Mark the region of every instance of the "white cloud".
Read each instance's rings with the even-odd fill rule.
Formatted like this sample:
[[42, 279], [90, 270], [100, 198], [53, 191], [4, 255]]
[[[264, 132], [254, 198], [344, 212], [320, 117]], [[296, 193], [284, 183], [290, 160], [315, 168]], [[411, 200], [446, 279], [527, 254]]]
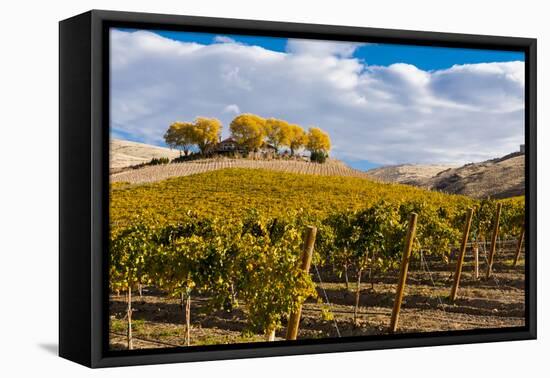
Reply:
[[307, 55], [319, 57], [330, 56], [344, 57], [345, 58], [352, 56], [355, 50], [365, 44], [359, 43], [332, 41], [309, 40], [301, 39], [290, 39], [287, 44], [287, 52], [299, 55]]
[[349, 160], [367, 160], [381, 164], [413, 162], [422, 163], [462, 163], [487, 159], [515, 151], [524, 139], [524, 62], [488, 63], [457, 66], [429, 73], [409, 64], [398, 63], [385, 67], [367, 65], [351, 56], [358, 44], [295, 40], [290, 40], [285, 53], [229, 42], [204, 45], [169, 40], [145, 31], [134, 32], [112, 31], [112, 129], [121, 135], [131, 135], [149, 143], [162, 143], [162, 136], [167, 126], [175, 120], [191, 120], [199, 116], [217, 117], [224, 123], [226, 136], [229, 122], [238, 112], [251, 112], [267, 117], [279, 117], [306, 127], [316, 125], [328, 131], [333, 139], [333, 156]]
[[232, 104], [225, 106], [224, 111], [226, 113], [238, 114], [241, 113], [240, 108], [235, 104]]
[[217, 35], [219, 36], [215, 36], [214, 41], [214, 42], [219, 43], [235, 43], [237, 42], [233, 39], [229, 37], [225, 36]]
[[507, 63], [485, 63], [454, 66], [447, 70], [438, 72], [433, 75], [431, 85], [434, 90], [442, 96], [452, 101], [475, 106], [486, 106], [487, 110], [495, 112], [510, 110], [521, 110], [524, 106], [523, 97], [518, 102], [518, 94], [524, 91], [524, 62], [509, 62]]

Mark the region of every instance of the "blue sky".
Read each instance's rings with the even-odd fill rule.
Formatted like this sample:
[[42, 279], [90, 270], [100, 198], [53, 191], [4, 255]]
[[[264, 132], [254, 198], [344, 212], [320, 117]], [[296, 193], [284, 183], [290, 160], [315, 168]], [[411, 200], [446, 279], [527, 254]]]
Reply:
[[332, 155], [357, 168], [366, 169], [382, 165], [408, 163], [461, 164], [500, 156], [513, 151], [523, 142], [524, 82], [524, 54], [516, 52], [382, 44], [369, 44], [200, 33], [119, 29], [111, 31], [111, 65], [112, 69], [111, 98], [111, 128], [113, 137], [163, 145], [162, 135], [169, 124], [177, 120], [191, 121], [198, 116], [216, 117], [222, 121], [226, 137], [231, 119], [238, 113], [251, 112], [266, 117], [282, 118], [305, 127], [317, 126], [329, 131], [333, 142]]
[[[354, 51], [353, 57], [360, 59], [369, 65], [388, 66], [396, 62], [412, 64], [423, 70], [435, 70], [447, 68], [455, 65], [491, 62], [525, 61], [524, 52], [472, 49], [390, 44], [371, 44], [360, 47]], [[248, 36], [227, 34], [226, 36], [239, 43], [252, 46], [260, 46], [269, 50], [282, 52], [286, 51], [288, 39], [284, 38], [253, 36]], [[216, 43], [215, 39], [218, 34], [169, 31], [153, 31], [159, 35], [176, 41], [193, 42], [207, 45]]]

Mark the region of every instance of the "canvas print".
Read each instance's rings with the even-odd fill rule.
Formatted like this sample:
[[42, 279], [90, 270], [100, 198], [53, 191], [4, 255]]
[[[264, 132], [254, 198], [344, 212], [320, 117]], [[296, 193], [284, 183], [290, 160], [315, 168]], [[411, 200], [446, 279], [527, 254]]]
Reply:
[[383, 335], [516, 328], [525, 326], [525, 54], [511, 51], [199, 33], [178, 31], [111, 28], [109, 34], [110, 165], [109, 180], [109, 350], [176, 348], [233, 344], [260, 345], [288, 341], [366, 338]]

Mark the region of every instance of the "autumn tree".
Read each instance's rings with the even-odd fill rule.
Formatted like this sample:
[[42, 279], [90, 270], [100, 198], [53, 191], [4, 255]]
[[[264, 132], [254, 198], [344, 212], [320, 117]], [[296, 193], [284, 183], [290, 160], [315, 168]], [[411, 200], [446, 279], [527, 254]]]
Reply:
[[182, 150], [186, 156], [187, 156], [191, 148], [195, 143], [195, 127], [192, 123], [186, 122], [173, 122], [170, 126], [164, 135], [165, 143], [171, 148], [180, 150], [180, 157]]
[[331, 143], [329, 135], [325, 132], [319, 128], [311, 127], [308, 132], [307, 136], [307, 140], [306, 147], [310, 152], [317, 152], [315, 153], [322, 152], [327, 154], [331, 147]]
[[218, 140], [221, 132], [222, 124], [217, 118], [197, 117], [193, 123], [189, 122], [173, 122], [164, 135], [165, 143], [171, 148], [176, 148], [184, 152], [185, 156], [187, 156], [192, 146], [196, 145], [199, 149], [201, 153], [205, 153], [211, 145], [215, 144]]
[[201, 153], [207, 152], [208, 148], [218, 142], [221, 132], [222, 124], [218, 119], [214, 118], [197, 117], [194, 123], [194, 127], [193, 138], [195, 143], [199, 149]]
[[283, 120], [278, 119], [274, 118], [270, 118], [266, 120], [265, 125], [266, 134], [267, 138], [267, 142], [274, 146], [278, 151], [280, 147], [285, 146], [289, 146], [290, 142], [291, 131], [289, 123]]
[[253, 151], [261, 147], [266, 136], [266, 122], [263, 118], [253, 114], [241, 114], [232, 121], [230, 125], [230, 130], [233, 137], [236, 141], [250, 151]]
[[291, 124], [289, 127], [288, 135], [289, 133], [288, 141], [288, 145], [291, 151], [291, 155], [294, 155], [296, 151], [304, 147], [307, 143], [307, 135], [303, 129], [299, 125]]

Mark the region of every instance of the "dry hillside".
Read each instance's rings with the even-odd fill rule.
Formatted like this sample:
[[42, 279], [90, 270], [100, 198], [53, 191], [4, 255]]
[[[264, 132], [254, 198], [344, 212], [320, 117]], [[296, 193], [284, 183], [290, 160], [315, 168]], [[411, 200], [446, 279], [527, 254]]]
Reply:
[[369, 175], [383, 181], [404, 183], [444, 192], [471, 196], [477, 198], [484, 198], [489, 196], [493, 198], [504, 198], [525, 194], [525, 172], [524, 153], [513, 153], [498, 159], [494, 159], [478, 163], [473, 163], [453, 168], [447, 168], [443, 166], [415, 165], [384, 167], [368, 171]]
[[434, 177], [437, 173], [443, 171], [456, 166], [444, 165], [421, 165], [405, 164], [403, 165], [388, 166], [372, 169], [368, 171], [369, 176], [373, 177], [381, 181], [415, 185], [417, 182]]
[[110, 144], [110, 167], [112, 172], [122, 168], [147, 162], [154, 158], [166, 157], [172, 159], [179, 156], [179, 152], [168, 148], [160, 147], [147, 144], [116, 139], [111, 139]]

